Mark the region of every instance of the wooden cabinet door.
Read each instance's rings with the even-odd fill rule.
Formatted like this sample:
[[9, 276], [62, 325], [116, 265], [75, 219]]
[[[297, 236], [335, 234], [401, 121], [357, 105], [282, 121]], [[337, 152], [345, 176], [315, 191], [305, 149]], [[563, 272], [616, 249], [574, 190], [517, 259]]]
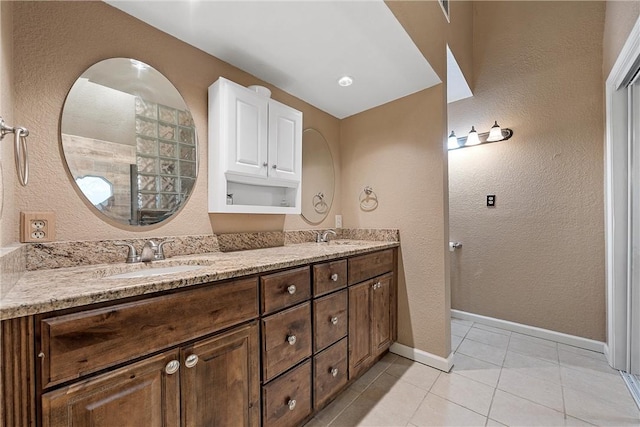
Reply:
[[223, 138], [223, 144], [226, 144], [227, 170], [234, 172], [256, 176], [266, 177], [268, 169], [266, 165], [268, 153], [267, 149], [268, 145], [267, 123], [268, 117], [268, 99], [248, 89], [229, 81], [225, 81], [221, 91], [226, 97], [226, 113], [227, 117], [222, 119], [222, 125], [226, 127], [226, 138]]
[[371, 317], [371, 305], [372, 289], [373, 283], [369, 281], [349, 287], [349, 379], [357, 376], [360, 371], [366, 368], [373, 357], [372, 350]]
[[[109, 427], [117, 426], [122, 427], [178, 427], [180, 423], [180, 369], [178, 369], [178, 351], [172, 351], [151, 357], [139, 362], [42, 395], [42, 427], [80, 426]], [[171, 362], [176, 371], [171, 369]]]
[[258, 426], [260, 421], [260, 395], [258, 327], [257, 321], [222, 334], [195, 343], [182, 349], [182, 381], [183, 425], [187, 427], [216, 426]]
[[300, 181], [301, 177], [302, 157], [302, 113], [292, 108], [273, 100], [269, 100], [269, 152], [268, 156], [269, 162], [269, 176], [272, 177], [294, 181]]
[[372, 292], [372, 340], [374, 357], [388, 349], [392, 341], [392, 327], [391, 304], [392, 287], [393, 283], [391, 273], [374, 280]]

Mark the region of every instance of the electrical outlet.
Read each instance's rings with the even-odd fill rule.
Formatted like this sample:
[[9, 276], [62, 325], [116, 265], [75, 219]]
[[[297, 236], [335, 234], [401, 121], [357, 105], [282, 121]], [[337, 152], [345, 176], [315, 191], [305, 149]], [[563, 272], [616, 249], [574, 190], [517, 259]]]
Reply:
[[336, 215], [335, 218], [335, 228], [342, 228], [342, 215]]
[[489, 207], [495, 207], [496, 200], [496, 196], [494, 195], [487, 195], [486, 198], [486, 206]]
[[42, 242], [49, 242], [55, 239], [55, 212], [21, 212], [21, 242], [25, 243]]

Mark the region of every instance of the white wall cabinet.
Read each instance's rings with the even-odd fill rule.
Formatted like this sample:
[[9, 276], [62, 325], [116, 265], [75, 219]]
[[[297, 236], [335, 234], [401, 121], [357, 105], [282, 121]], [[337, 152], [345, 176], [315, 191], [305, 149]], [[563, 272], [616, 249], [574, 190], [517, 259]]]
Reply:
[[227, 213], [281, 213], [300, 214], [302, 151], [302, 113], [281, 103], [221, 77], [209, 89], [209, 211]]

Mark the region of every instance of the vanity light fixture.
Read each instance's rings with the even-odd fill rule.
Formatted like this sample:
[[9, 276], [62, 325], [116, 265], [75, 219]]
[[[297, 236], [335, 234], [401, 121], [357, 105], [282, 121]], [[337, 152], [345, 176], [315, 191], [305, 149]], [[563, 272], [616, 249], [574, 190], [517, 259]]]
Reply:
[[494, 124], [489, 132], [479, 133], [476, 131], [474, 126], [472, 126], [471, 130], [466, 137], [456, 137], [456, 136], [453, 130], [448, 138], [447, 149], [452, 150], [465, 147], [482, 144], [507, 140], [511, 138], [513, 134], [512, 130], [508, 128], [501, 128], [495, 120]]
[[349, 76], [343, 76], [338, 80], [338, 84], [343, 87], [347, 87], [352, 85], [353, 83], [353, 78]]

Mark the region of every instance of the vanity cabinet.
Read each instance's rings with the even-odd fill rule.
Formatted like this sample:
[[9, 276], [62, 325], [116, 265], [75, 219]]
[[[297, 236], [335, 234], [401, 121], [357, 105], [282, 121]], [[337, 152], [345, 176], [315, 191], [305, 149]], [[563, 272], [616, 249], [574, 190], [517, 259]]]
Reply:
[[[349, 259], [349, 379], [356, 377], [362, 372], [370, 367], [377, 359], [383, 353], [388, 349], [395, 338], [395, 323], [396, 313], [395, 286], [393, 270], [395, 254], [392, 250], [388, 250]], [[363, 282], [352, 284], [351, 283], [365, 279]], [[372, 278], [379, 273], [383, 274]]]
[[[171, 294], [56, 316], [37, 316], [39, 342], [36, 347], [41, 361], [39, 372], [42, 395], [42, 426], [79, 426], [91, 425], [108, 427], [117, 425], [174, 426], [230, 425], [242, 420], [242, 425], [259, 426], [260, 412], [259, 327], [256, 319], [258, 315], [258, 281], [254, 278], [200, 287]], [[242, 324], [230, 330], [224, 329]]]
[[209, 212], [262, 213], [279, 213], [300, 214], [302, 151], [302, 112], [221, 77], [209, 89], [209, 143]]

